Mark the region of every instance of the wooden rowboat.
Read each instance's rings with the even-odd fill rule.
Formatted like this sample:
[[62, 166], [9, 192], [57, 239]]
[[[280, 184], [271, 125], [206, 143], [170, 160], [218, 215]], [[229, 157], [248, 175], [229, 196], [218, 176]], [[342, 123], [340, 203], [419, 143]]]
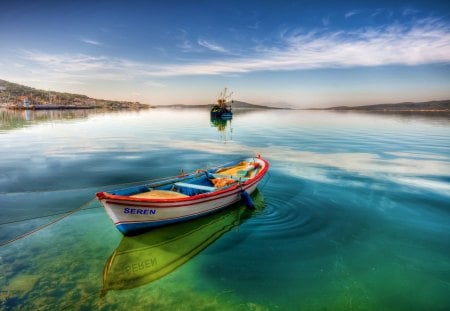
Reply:
[[256, 188], [268, 170], [269, 164], [266, 160], [259, 157], [245, 158], [213, 168], [205, 170], [198, 170], [194, 173], [181, 175], [167, 180], [105, 192], [99, 192], [95, 194], [119, 231], [126, 235], [130, 235], [142, 232], [152, 228], [196, 218], [221, 210], [242, 199], [248, 206], [252, 206], [250, 195]]

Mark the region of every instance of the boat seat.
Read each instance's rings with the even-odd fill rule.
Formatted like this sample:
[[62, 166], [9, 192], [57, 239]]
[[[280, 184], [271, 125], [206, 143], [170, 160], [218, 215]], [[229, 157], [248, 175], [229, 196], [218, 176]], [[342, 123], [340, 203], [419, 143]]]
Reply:
[[207, 176], [211, 176], [212, 178], [216, 178], [220, 179], [221, 178], [226, 178], [233, 179], [237, 181], [241, 181], [243, 182], [249, 179], [250, 178], [243, 177], [239, 177], [234, 175], [218, 174], [210, 174]]
[[233, 166], [220, 168], [214, 173], [219, 174], [226, 175], [230, 175], [238, 177], [253, 177], [256, 173], [260, 165], [255, 162], [251, 162], [243, 161]]
[[214, 187], [200, 185], [187, 183], [179, 182], [178, 182], [174, 184], [175, 186], [182, 187], [191, 188], [206, 191], [213, 191], [217, 189]]
[[160, 199], [164, 199], [181, 198], [188, 197], [188, 196], [178, 192], [163, 190], [153, 190], [149, 191], [133, 195], [131, 195], [131, 197], [138, 198], [143, 198]]

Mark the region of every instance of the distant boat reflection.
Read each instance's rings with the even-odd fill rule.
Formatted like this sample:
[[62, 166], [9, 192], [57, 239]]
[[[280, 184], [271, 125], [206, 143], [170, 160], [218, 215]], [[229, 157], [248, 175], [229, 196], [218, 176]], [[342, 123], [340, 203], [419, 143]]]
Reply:
[[30, 121], [31, 119], [31, 111], [29, 110], [24, 110], [23, 113], [23, 117], [25, 121]]
[[211, 126], [217, 128], [218, 131], [221, 137], [221, 140], [225, 142], [225, 144], [228, 140], [232, 140], [232, 135], [233, 131], [231, 126], [232, 124], [232, 120], [230, 119], [216, 118], [211, 117], [210, 122]]
[[108, 291], [135, 288], [149, 283], [167, 275], [188, 261], [234, 227], [238, 226], [265, 207], [264, 197], [257, 189], [252, 196], [256, 209], [252, 211], [248, 209], [242, 204], [237, 204], [224, 211], [190, 221], [155, 229], [144, 234], [132, 237], [124, 236], [116, 249], [105, 264], [103, 274], [103, 284], [102, 295], [105, 295]]

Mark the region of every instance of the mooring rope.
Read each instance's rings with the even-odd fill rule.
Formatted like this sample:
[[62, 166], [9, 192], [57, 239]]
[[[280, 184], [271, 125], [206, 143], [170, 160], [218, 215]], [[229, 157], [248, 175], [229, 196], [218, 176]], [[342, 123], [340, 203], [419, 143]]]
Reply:
[[177, 176], [174, 176], [170, 177], [166, 177], [162, 178], [154, 179], [139, 181], [124, 183], [107, 185], [99, 186], [94, 186], [81, 188], [61, 189], [47, 189], [22, 191], [8, 192], [0, 192], [0, 195], [13, 195], [19, 194], [42, 193], [65, 192], [76, 191], [80, 191], [92, 189], [101, 189], [117, 187], [129, 186], [136, 184], [144, 184], [156, 182], [164, 182], [162, 181], [173, 179], [179, 177]]
[[5, 242], [0, 242], [0, 247], [2, 247], [17, 241], [28, 236], [41, 230], [55, 223], [60, 221], [70, 215], [82, 209], [96, 199], [94, 198], [74, 209], [67, 212], [60, 217], [40, 226], [30, 231], [16, 237]]
[[[146, 183], [161, 182], [173, 179], [178, 177], [176, 176], [173, 176], [156, 179], [152, 179], [148, 180], [117, 184], [98, 187], [89, 187], [73, 189], [65, 189], [45, 190], [14, 192], [0, 193], [0, 195], [22, 194], [33, 193], [63, 192], [70, 191], [81, 191], [95, 188], [96, 189], [103, 189], [107, 188], [120, 187], [131, 185]], [[33, 234], [51, 225], [56, 223], [69, 216], [82, 209], [96, 199], [94, 197], [80, 206], [76, 208], [62, 214], [61, 217], [57, 218], [34, 229], [16, 237], [5, 242], [0, 242], [0, 247], [8, 245]], [[57, 213], [57, 214], [42, 216], [31, 218], [8, 222], [2, 223], [0, 225], [2, 225], [25, 221], [58, 215], [62, 213]]]
[[[66, 212], [61, 212], [57, 213], [45, 215], [35, 217], [27, 218], [16, 220], [0, 223], [0, 226], [23, 222], [37, 219], [44, 218], [61, 215], [68, 213]], [[95, 206], [93, 207], [85, 208], [85, 210], [94, 209], [94, 208], [98, 208], [101, 206]]]

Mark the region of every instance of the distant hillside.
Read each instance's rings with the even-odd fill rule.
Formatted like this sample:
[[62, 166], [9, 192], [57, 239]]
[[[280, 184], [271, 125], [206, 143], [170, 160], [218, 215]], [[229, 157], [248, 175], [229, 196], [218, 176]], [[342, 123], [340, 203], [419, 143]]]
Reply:
[[[234, 100], [232, 103], [232, 109], [290, 109], [288, 108], [279, 108], [261, 105], [250, 104], [250, 103], [239, 101]], [[177, 104], [173, 105], [163, 105], [153, 106], [151, 107], [158, 108], [193, 108], [210, 109], [212, 105], [213, 104], [199, 105], [190, 105], [180, 104]]]
[[234, 101], [232, 107], [233, 105], [233, 108], [253, 109], [290, 109], [288, 108], [284, 108], [274, 107], [262, 105], [257, 105], [244, 102], [240, 101]]
[[350, 111], [361, 111], [384, 112], [450, 112], [450, 100], [444, 100], [440, 101], [418, 102], [416, 103], [412, 102], [408, 102], [392, 104], [382, 104], [372, 105], [356, 106], [352, 107], [348, 106], [342, 106], [320, 109], [318, 110], [327, 110]]
[[149, 105], [140, 104], [139, 102], [117, 101], [98, 99], [91, 98], [85, 95], [66, 93], [51, 91], [41, 90], [3, 80], [0, 79], [0, 104], [21, 105], [21, 97], [25, 96], [29, 98], [30, 104], [37, 105], [73, 106], [80, 108], [97, 108], [120, 109], [134, 109], [149, 108]]

